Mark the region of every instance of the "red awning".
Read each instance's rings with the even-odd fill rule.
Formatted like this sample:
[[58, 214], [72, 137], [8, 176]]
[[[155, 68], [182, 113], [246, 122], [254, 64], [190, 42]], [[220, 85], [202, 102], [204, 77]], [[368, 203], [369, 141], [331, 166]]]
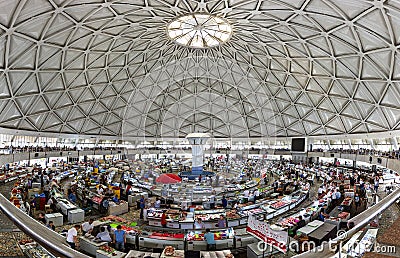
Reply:
[[170, 184], [179, 183], [181, 182], [181, 178], [178, 175], [169, 173], [170, 174], [166, 173], [168, 174], [163, 174], [159, 176], [156, 180], [157, 183]]

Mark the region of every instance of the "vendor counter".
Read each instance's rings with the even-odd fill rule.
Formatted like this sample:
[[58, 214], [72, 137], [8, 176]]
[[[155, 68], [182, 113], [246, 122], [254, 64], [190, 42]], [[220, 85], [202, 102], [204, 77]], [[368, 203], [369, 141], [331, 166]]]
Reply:
[[142, 232], [142, 234], [138, 237], [139, 241], [139, 247], [154, 248], [161, 249], [166, 247], [167, 246], [172, 246], [177, 249], [184, 249], [185, 245], [185, 235], [182, 233], [174, 234], [176, 233], [168, 233], [148, 232]]
[[128, 202], [122, 201], [121, 200], [119, 204], [117, 204], [114, 202], [109, 202], [108, 213], [110, 215], [118, 215], [126, 213], [129, 211]]
[[141, 251], [132, 250], [128, 252], [128, 254], [124, 257], [126, 258], [130, 258], [147, 257], [158, 258], [160, 257], [160, 253], [145, 252]]
[[[225, 258], [229, 255], [231, 255], [231, 251], [229, 250], [223, 250], [221, 251], [204, 251], [200, 252], [200, 258]], [[232, 256], [231, 256], [232, 258], [234, 257]]]
[[96, 253], [96, 258], [122, 258], [126, 256], [126, 253], [118, 251], [114, 251], [113, 253], [106, 252], [102, 250], [97, 250]]
[[336, 225], [325, 222], [324, 223], [324, 224], [319, 227], [311, 233], [308, 236], [310, 240], [315, 242], [318, 246], [319, 245], [324, 241], [328, 241], [329, 239], [333, 239], [337, 236], [336, 231], [337, 233], [337, 227]]
[[297, 230], [298, 234], [299, 232], [307, 236], [316, 230], [321, 226], [325, 223], [324, 222], [317, 220], [316, 220], [309, 223], [305, 226]]
[[95, 237], [93, 236], [90, 237], [82, 236], [80, 238], [79, 236], [80, 242], [80, 249], [84, 251], [84, 252], [94, 256], [96, 256], [97, 250], [99, 250], [101, 246], [108, 245], [108, 243], [106, 242], [99, 241], [95, 241]]

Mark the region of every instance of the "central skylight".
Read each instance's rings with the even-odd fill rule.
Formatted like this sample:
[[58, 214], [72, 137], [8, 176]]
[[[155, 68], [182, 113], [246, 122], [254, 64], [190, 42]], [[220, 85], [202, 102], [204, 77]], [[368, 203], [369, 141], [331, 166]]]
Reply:
[[174, 20], [168, 25], [167, 30], [168, 35], [172, 40], [181, 45], [196, 48], [208, 48], [217, 46], [227, 41], [231, 37], [232, 31], [232, 26], [224, 19], [205, 13], [195, 13], [179, 17]]

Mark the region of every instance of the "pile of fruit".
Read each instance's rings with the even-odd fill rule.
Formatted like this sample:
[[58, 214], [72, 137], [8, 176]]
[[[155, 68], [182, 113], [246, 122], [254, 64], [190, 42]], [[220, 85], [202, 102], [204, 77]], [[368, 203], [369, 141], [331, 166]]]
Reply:
[[164, 254], [168, 256], [172, 256], [174, 254], [175, 250], [175, 248], [171, 246], [166, 246], [164, 252]]
[[99, 220], [102, 221], [112, 221], [125, 223], [128, 222], [124, 219], [120, 217], [114, 215], [111, 215], [104, 217]]
[[287, 203], [283, 201], [278, 201], [270, 206], [273, 207], [271, 208], [278, 209], [286, 205], [287, 205]]
[[236, 210], [233, 210], [226, 212], [226, 217], [229, 219], [235, 219], [240, 218], [240, 214], [239, 216], [236, 212]]
[[101, 250], [113, 255], [116, 255], [115, 250], [115, 249], [106, 245], [104, 245], [100, 247], [100, 251]]
[[279, 224], [283, 226], [294, 225], [298, 220], [296, 218], [290, 217], [289, 218], [282, 220]]
[[92, 199], [93, 202], [99, 204], [101, 203], [102, 200], [103, 199], [97, 196], [93, 196]]
[[32, 243], [34, 243], [34, 241], [30, 239], [23, 239], [19, 241], [20, 246], [21, 245], [24, 245]]
[[346, 212], [342, 212], [338, 214], [338, 217], [342, 219], [345, 219], [348, 215], [350, 213]]
[[[204, 233], [189, 233], [187, 236], [187, 240], [190, 241], [203, 241], [204, 239]], [[215, 232], [214, 235], [214, 240], [220, 240], [226, 238], [226, 233], [222, 232]]]

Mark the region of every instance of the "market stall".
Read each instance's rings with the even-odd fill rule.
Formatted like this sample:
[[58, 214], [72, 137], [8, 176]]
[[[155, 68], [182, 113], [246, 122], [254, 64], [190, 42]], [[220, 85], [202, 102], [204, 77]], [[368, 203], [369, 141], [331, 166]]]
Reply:
[[83, 236], [79, 237], [80, 243], [80, 249], [84, 251], [86, 253], [91, 255], [96, 256], [97, 250], [98, 250], [103, 246], [108, 244], [107, 242], [97, 241], [94, 236], [92, 236], [86, 235], [88, 236]]

